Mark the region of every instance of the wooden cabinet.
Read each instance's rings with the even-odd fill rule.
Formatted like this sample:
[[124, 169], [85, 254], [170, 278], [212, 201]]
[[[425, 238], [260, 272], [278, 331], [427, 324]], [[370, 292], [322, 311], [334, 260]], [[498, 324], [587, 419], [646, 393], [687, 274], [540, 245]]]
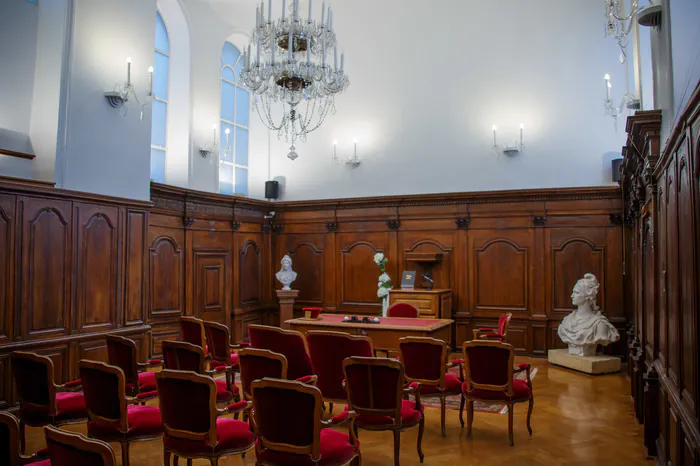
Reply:
[[389, 302], [390, 306], [396, 303], [407, 303], [412, 305], [419, 309], [419, 317], [424, 318], [451, 319], [452, 313], [452, 290], [448, 289], [443, 289], [423, 290], [419, 289], [411, 290], [398, 290], [389, 290]]

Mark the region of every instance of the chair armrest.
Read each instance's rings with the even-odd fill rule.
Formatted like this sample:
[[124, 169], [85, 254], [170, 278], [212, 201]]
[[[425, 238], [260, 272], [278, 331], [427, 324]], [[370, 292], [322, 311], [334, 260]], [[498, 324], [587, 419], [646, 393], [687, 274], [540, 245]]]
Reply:
[[384, 353], [386, 355], [383, 357], [389, 358], [389, 350], [383, 349], [374, 349], [374, 357], [381, 357], [377, 354], [380, 352]]
[[338, 416], [335, 416], [327, 420], [322, 420], [321, 423], [323, 427], [329, 427], [342, 424], [348, 421], [348, 427], [350, 439], [350, 444], [354, 446], [357, 452], [358, 448], [358, 441], [355, 432], [355, 421], [356, 413], [354, 410], [350, 410], [345, 412], [343, 418], [340, 422], [334, 421]]
[[70, 381], [60, 385], [55, 385], [57, 391], [71, 392], [78, 391], [82, 390], [82, 382], [80, 378], [76, 380]]
[[520, 373], [518, 372], [526, 371], [526, 381], [527, 385], [530, 389], [532, 388], [531, 375], [530, 377], [531, 365], [528, 363], [521, 363], [519, 364], [513, 368], [513, 373]]
[[422, 384], [419, 382], [412, 382], [408, 389], [404, 388], [404, 393], [409, 394], [413, 394], [415, 398], [415, 409], [420, 410], [422, 409], [420, 398], [420, 393]]
[[479, 333], [480, 332], [487, 333], [494, 333], [497, 331], [493, 328], [478, 328]]
[[157, 389], [152, 391], [139, 393], [134, 397], [126, 397], [127, 404], [138, 404], [157, 398], [158, 394]]
[[464, 381], [463, 366], [464, 360], [459, 358], [457, 358], [450, 362], [447, 366], [448, 369], [455, 367], [459, 367], [459, 380], [463, 382]]
[[144, 363], [138, 362], [137, 361], [137, 365], [139, 369], [145, 369], [150, 368], [159, 367], [163, 365], [163, 363], [161, 359], [151, 359]]
[[252, 409], [254, 403], [244, 400], [229, 405], [224, 409], [217, 409], [217, 415], [222, 415], [234, 413], [238, 413]]
[[306, 375], [308, 376], [304, 376], [297, 379], [295, 380], [301, 382], [307, 385], [316, 385], [318, 379], [318, 375]]
[[241, 349], [250, 347], [250, 342], [243, 341], [236, 344], [230, 344], [230, 349]]

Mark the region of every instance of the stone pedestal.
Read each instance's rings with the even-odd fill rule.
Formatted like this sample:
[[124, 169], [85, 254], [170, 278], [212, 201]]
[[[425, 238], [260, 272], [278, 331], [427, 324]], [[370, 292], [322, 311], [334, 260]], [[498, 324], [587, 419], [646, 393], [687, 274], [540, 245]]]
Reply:
[[550, 349], [548, 353], [548, 360], [550, 363], [590, 374], [602, 374], [619, 372], [621, 368], [621, 359], [617, 357], [604, 355], [588, 356], [579, 356], [569, 354], [567, 349]]
[[284, 322], [294, 318], [293, 313], [293, 308], [295, 300], [298, 296], [299, 292], [298, 290], [276, 290], [276, 291], [280, 305], [280, 327], [284, 329], [290, 329], [289, 325]]

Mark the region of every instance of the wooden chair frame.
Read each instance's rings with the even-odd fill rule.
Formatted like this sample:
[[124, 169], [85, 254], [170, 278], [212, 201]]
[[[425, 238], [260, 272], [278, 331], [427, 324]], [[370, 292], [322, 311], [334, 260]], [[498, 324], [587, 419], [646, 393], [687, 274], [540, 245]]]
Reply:
[[[137, 358], [138, 350], [134, 341], [130, 339], [117, 335], [106, 335], [105, 338], [109, 352], [109, 343], [118, 344], [129, 347], [132, 353], [132, 366], [134, 369], [132, 374], [130, 374], [130, 379], [135, 381], [134, 384], [134, 390], [127, 394], [131, 396], [136, 396], [140, 391], [138, 384], [138, 373], [153, 367], [158, 367], [162, 365], [162, 361], [158, 359], [152, 359], [145, 363], [138, 362]], [[109, 364], [116, 366], [113, 362], [110, 357]], [[138, 369], [144, 369], [141, 371]]]
[[[347, 367], [355, 365], [366, 366], [377, 366], [393, 368], [399, 371], [398, 383], [396, 389], [397, 407], [390, 409], [378, 409], [370, 407], [361, 407], [353, 404], [350, 384], [346, 384], [346, 390], [348, 394], [347, 402], [349, 410], [359, 414], [386, 416], [394, 418], [394, 424], [377, 426], [366, 425], [356, 422], [354, 427], [374, 431], [392, 430], [394, 439], [394, 458], [395, 466], [399, 466], [400, 442], [400, 433], [408, 428], [415, 427], [417, 424], [403, 425], [401, 415], [402, 402], [405, 395], [413, 394], [415, 398], [415, 408], [421, 412], [420, 419], [418, 423], [419, 428], [417, 444], [417, 449], [421, 464], [425, 458], [422, 449], [422, 439], [424, 431], [424, 414], [421, 408], [420, 382], [414, 387], [404, 387], [405, 375], [405, 369], [403, 363], [395, 359], [383, 358], [349, 357], [344, 360], [342, 368], [348, 381]], [[391, 391], [391, 386], [385, 388]]]
[[[317, 387], [296, 381], [266, 378], [252, 382], [251, 387], [253, 399], [255, 398], [255, 389], [274, 388], [292, 390], [313, 396], [314, 400], [314, 418], [313, 435], [314, 441], [311, 445], [301, 446], [270, 441], [263, 436], [256, 421], [256, 415], [254, 409], [251, 418], [251, 424], [260, 448], [270, 447], [277, 451], [301, 455], [311, 455], [311, 459], [315, 463], [321, 460], [320, 447], [320, 434], [322, 429], [335, 424], [330, 420], [322, 420], [323, 412], [323, 399], [321, 391]], [[355, 412], [350, 410], [348, 414], [348, 431], [351, 445], [355, 446], [355, 453], [351, 458], [340, 466], [361, 463], [361, 456], [356, 435]], [[266, 463], [256, 462], [256, 466], [262, 466]]]
[[[39, 461], [45, 460], [46, 458], [38, 456], [36, 452], [30, 456], [25, 456], [21, 450], [20, 431], [20, 427], [19, 420], [13, 415], [9, 413], [0, 411], [0, 424], [4, 424], [8, 428], [9, 434], [8, 452], [10, 456], [10, 462], [8, 466], [22, 466]], [[16, 449], [12, 447], [16, 445]]]
[[[182, 328], [182, 323], [196, 324], [200, 327], [201, 333], [202, 349], [205, 350], [205, 355], [208, 359], [208, 355], [206, 351], [204, 346], [207, 342], [206, 334], [203, 320], [192, 316], [181, 316], [179, 319], [180, 325], [181, 330]], [[179, 336], [182, 338], [182, 329]], [[199, 346], [198, 344], [194, 346]]]
[[139, 396], [135, 397], [127, 396], [126, 389], [125, 374], [121, 368], [101, 362], [86, 360], [81, 360], [78, 365], [79, 370], [84, 368], [101, 371], [115, 375], [118, 379], [118, 394], [120, 401], [120, 415], [119, 419], [112, 419], [97, 415], [91, 412], [88, 406], [89, 418], [104, 421], [110, 423], [119, 423], [119, 432], [122, 438], [116, 439], [110, 438], [106, 439], [90, 436], [93, 438], [107, 442], [116, 441], [120, 442], [122, 453], [122, 465], [129, 466], [129, 447], [131, 443], [154, 440], [162, 437], [163, 434], [134, 437], [130, 439], [126, 437], [129, 430], [128, 417], [128, 405], [142, 403], [143, 399], [150, 399], [154, 396], [148, 396], [145, 398]]
[[75, 449], [96, 454], [102, 458], [103, 462], [103, 466], [116, 466], [117, 463], [114, 452], [108, 443], [95, 439], [89, 438], [81, 434], [67, 431], [56, 428], [52, 426], [45, 426], [45, 435], [47, 442], [51, 441], [69, 446]]
[[[376, 353], [375, 352], [372, 341], [367, 335], [355, 335], [343, 332], [324, 330], [312, 330], [307, 332], [305, 336], [305, 340], [307, 345], [307, 352], [308, 350], [308, 339], [306, 339], [309, 335], [320, 335], [331, 336], [356, 341], [364, 341], [368, 343], [372, 355]], [[347, 399], [336, 399], [323, 396], [324, 401], [329, 403], [329, 413], [332, 413], [333, 409], [333, 404], [336, 403], [341, 404], [346, 403]], [[310, 350], [309, 355], [311, 356]]]
[[[156, 374], [156, 382], [169, 378], [189, 381], [200, 384], [207, 384], [209, 391], [209, 409], [210, 419], [208, 432], [204, 433], [182, 430], [169, 427], [164, 418], [163, 423], [165, 435], [193, 441], [206, 441], [213, 449], [217, 444], [216, 420], [219, 416], [233, 413], [248, 412], [252, 407], [252, 403], [248, 402], [245, 406], [237, 407], [231, 404], [224, 409], [217, 408], [216, 397], [216, 386], [214, 380], [210, 377], [189, 371], [181, 371], [165, 369]], [[193, 459], [203, 458], [208, 459], [213, 466], [218, 465], [220, 457], [236, 454], [244, 454], [255, 446], [253, 442], [249, 446], [239, 449], [231, 449], [209, 455], [190, 455], [164, 447], [164, 465], [170, 465], [171, 456], [175, 456], [175, 465], [179, 457], [186, 458], [189, 465]], [[159, 407], [163, 413], [162, 398], [159, 398]]]
[[[207, 321], [203, 321], [205, 333], [210, 359], [214, 361], [220, 361], [224, 362], [227, 381], [229, 388], [235, 383], [235, 372], [239, 369], [232, 365], [230, 357], [231, 357], [231, 350], [239, 350], [245, 347], [244, 345], [236, 344], [231, 344], [230, 330], [227, 326], [217, 322]], [[229, 353], [225, 355], [216, 353], [216, 347], [213, 343], [213, 338], [210, 338], [211, 328], [225, 333], [228, 346]]]
[[[303, 344], [306, 355], [309, 357], [309, 361], [311, 361], [310, 354], [307, 341], [303, 333], [293, 330], [284, 329], [277, 327], [268, 326], [256, 324], [250, 324], [247, 328], [258, 328], [268, 330], [270, 330], [275, 333], [282, 334], [290, 335], [294, 335], [298, 336], [301, 340]], [[312, 377], [314, 381], [309, 383], [315, 383], [315, 375], [311, 374], [305, 374]], [[289, 361], [287, 361], [288, 365], [289, 367]]]
[[[23, 359], [42, 364], [46, 367], [48, 381], [49, 401], [47, 414], [50, 419], [49, 423], [39, 423], [29, 422], [20, 418], [19, 425], [21, 453], [24, 454], [26, 447], [25, 426], [28, 425], [32, 427], [42, 427], [46, 425], [51, 425], [58, 426], [85, 422], [88, 418], [78, 418], [60, 421], [55, 419], [58, 414], [56, 403], [56, 393], [59, 391], [80, 391], [80, 380], [74, 381], [63, 384], [55, 384], [55, 375], [53, 362], [49, 357], [26, 351], [14, 351], [11, 355], [11, 361], [14, 359]], [[22, 404], [29, 407], [41, 408], [47, 405], [39, 405], [26, 401], [22, 400], [21, 394], [18, 393], [21, 408]]]
[[[446, 408], [445, 377], [449, 368], [459, 366], [456, 364], [448, 364], [447, 360], [449, 354], [447, 342], [430, 337], [409, 336], [400, 338], [399, 343], [399, 350], [401, 354], [401, 361], [405, 359], [402, 352], [401, 343], [434, 345], [441, 347], [441, 357], [440, 378], [435, 380], [415, 378], [408, 376], [405, 377], [409, 383], [416, 382], [420, 383], [421, 385], [436, 386], [439, 392], [432, 394], [422, 394], [421, 398], [439, 397], [441, 405], [441, 424], [442, 436], [446, 437]], [[462, 394], [461, 404], [463, 407], [465, 400]], [[464, 380], [460, 373], [460, 382]], [[462, 421], [462, 428], [464, 426]]]
[[[533, 408], [534, 400], [530, 375], [530, 364], [525, 364], [520, 367], [514, 367], [515, 350], [512, 345], [498, 341], [486, 340], [475, 340], [463, 342], [463, 367], [466, 389], [469, 391], [476, 389], [499, 392], [504, 392], [512, 399], [514, 394], [513, 383], [513, 377], [516, 372], [526, 371], [526, 382], [530, 392], [527, 420], [527, 426], [529, 434], [532, 435], [531, 421], [531, 416]], [[467, 349], [471, 347], [495, 347], [509, 351], [508, 372], [507, 384], [502, 385], [482, 384], [475, 382], [471, 379], [470, 366]], [[503, 404], [504, 400], [491, 400], [468, 396], [463, 394], [463, 398], [467, 400], [467, 437], [471, 436], [472, 425], [473, 421], [473, 403], [475, 400], [490, 404]], [[511, 447], [514, 445], [513, 422], [513, 408], [516, 403], [524, 402], [524, 400], [504, 401], [508, 408], [509, 439]], [[462, 412], [464, 404], [460, 406], [460, 421], [462, 421]]]
[[[477, 328], [473, 330], [474, 340], [492, 340], [496, 337], [489, 337], [488, 334], [494, 334], [498, 333], [498, 328]], [[506, 338], [510, 322], [512, 318], [512, 313], [506, 313], [506, 320], [503, 331], [499, 338], [505, 339]]]
[[[281, 374], [280, 379], [286, 380], [288, 364], [286, 357], [280, 353], [276, 353], [270, 350], [254, 348], [244, 348], [239, 351], [239, 358], [250, 356], [270, 359], [279, 361], [281, 365]], [[241, 378], [241, 389], [244, 399], [248, 401], [252, 401], [252, 394], [245, 391], [243, 387], [242, 379], [244, 375], [243, 365], [239, 363], [239, 370]], [[252, 380], [251, 385], [252, 387]]]

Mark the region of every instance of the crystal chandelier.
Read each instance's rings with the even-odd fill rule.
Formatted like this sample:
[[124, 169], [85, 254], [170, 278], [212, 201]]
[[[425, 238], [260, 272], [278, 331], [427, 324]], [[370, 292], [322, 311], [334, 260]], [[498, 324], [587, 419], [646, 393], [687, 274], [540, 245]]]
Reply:
[[629, 34], [633, 26], [637, 14], [641, 12], [650, 6], [653, 6], [653, 1], [649, 0], [649, 5], [645, 6], [639, 6], [639, 0], [631, 0], [631, 8], [629, 13], [625, 12], [625, 0], [605, 0], [606, 8], [606, 18], [605, 37], [614, 37], [621, 51], [620, 56], [620, 62], [624, 64], [627, 59], [627, 48], [629, 41]]
[[[292, 0], [288, 12], [286, 6], [286, 0], [283, 0], [281, 18], [274, 21], [271, 14], [272, 0], [268, 0], [267, 19], [262, 2], [257, 9], [256, 26], [251, 37], [251, 43], [255, 43], [256, 55], [252, 56], [250, 44], [244, 55], [244, 62], [240, 77], [240, 83], [254, 94], [254, 106], [263, 123], [270, 129], [278, 132], [278, 139], [284, 137], [291, 149], [287, 157], [294, 161], [298, 156], [295, 146], [297, 139], [305, 143], [307, 134], [319, 128], [329, 113], [335, 113], [334, 99], [336, 94], [346, 89], [349, 83], [344, 71], [344, 53], [338, 66], [338, 46], [333, 26], [333, 14], [330, 6], [326, 15], [326, 5], [324, 0], [320, 21], [312, 20], [313, 2], [309, 0], [308, 18], [299, 18], [299, 0]], [[327, 64], [327, 57], [333, 48], [334, 67]], [[282, 117], [278, 117], [279, 111], [272, 110], [280, 105]]]

